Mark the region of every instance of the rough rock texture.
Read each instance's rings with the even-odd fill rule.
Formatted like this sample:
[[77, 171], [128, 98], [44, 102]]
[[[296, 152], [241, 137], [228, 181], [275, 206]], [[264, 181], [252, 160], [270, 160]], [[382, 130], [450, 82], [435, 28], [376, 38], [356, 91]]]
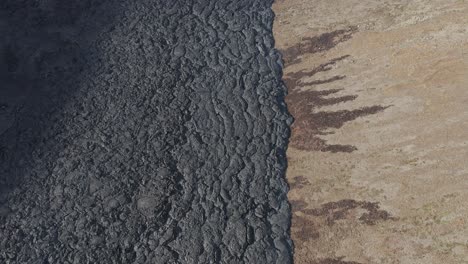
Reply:
[[295, 247], [295, 264], [439, 264], [468, 263], [468, 123], [468, 1], [450, 0], [285, 0], [275, 2], [273, 9], [276, 15], [274, 30], [276, 45], [283, 53], [285, 61], [284, 78], [289, 90], [286, 101], [294, 120], [288, 152], [288, 166], [287, 177], [291, 189], [289, 196], [293, 210], [291, 234]]
[[287, 186], [282, 177], [285, 170], [285, 149], [291, 120], [285, 109], [280, 55], [273, 47], [271, 1], [234, 0], [177, 1], [155, 0], [131, 1], [103, 0], [60, 1], [56, 0], [32, 1], [5, 0], [0, 3], [0, 79], [0, 263], [292, 263], [292, 246], [289, 237], [290, 209], [286, 200]]

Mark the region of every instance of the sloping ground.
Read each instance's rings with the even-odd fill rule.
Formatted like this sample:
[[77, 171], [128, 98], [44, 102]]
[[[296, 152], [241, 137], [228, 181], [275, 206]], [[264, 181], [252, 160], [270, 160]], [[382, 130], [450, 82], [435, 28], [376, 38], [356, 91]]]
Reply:
[[285, 62], [284, 76], [289, 92], [287, 99], [288, 108], [295, 119], [287, 155], [288, 165], [287, 178], [291, 188], [289, 195], [293, 209], [292, 236], [295, 246], [295, 263], [337, 264], [342, 263], [405, 263], [409, 264], [448, 263], [468, 263], [468, 164], [468, 74], [468, 2], [457, 0], [440, 1], [308, 0], [285, 0], [274, 3], [275, 19], [274, 30], [276, 45], [282, 51]]
[[280, 263], [292, 263], [291, 242], [289, 237], [290, 209], [286, 200], [287, 186], [283, 178], [285, 170], [285, 150], [291, 118], [286, 114], [279, 53], [273, 48], [271, 1], [232, 0], [178, 1], [154, 0], [130, 1], [60, 1], [56, 0], [38, 1], [5, 0], [0, 3], [0, 123], [0, 263]]

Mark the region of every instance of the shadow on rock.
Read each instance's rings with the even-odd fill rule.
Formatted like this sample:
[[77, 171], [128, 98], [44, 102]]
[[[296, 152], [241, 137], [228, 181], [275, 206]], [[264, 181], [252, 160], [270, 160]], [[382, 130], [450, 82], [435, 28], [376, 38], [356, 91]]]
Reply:
[[[40, 184], [44, 183], [43, 175], [35, 173], [35, 168], [47, 166], [44, 161], [53, 161], [63, 147], [50, 140], [46, 142], [45, 138], [55, 136], [50, 133], [58, 133], [62, 128], [57, 127], [57, 117], [64, 109], [65, 105], [73, 99], [81, 88], [83, 77], [95, 73], [101, 53], [93, 44], [100, 32], [108, 30], [108, 26], [117, 14], [102, 1], [87, 0], [83, 1], [23, 1], [7, 0], [0, 3], [0, 67], [0, 208], [0, 216], [9, 211], [6, 206], [8, 194], [12, 192], [28, 178]], [[100, 16], [92, 16], [96, 12], [100, 12]]]

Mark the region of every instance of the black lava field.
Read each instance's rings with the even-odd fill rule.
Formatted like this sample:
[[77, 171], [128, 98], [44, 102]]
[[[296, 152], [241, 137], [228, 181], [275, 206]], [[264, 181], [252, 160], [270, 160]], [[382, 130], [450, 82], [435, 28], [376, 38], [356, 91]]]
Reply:
[[289, 233], [291, 213], [287, 198], [288, 187], [284, 178], [286, 163], [285, 154], [292, 120], [284, 102], [286, 89], [282, 81], [281, 55], [274, 47], [272, 0], [1, 0], [0, 8], [0, 263], [56, 264], [109, 263], [219, 263], [291, 264], [293, 248]]

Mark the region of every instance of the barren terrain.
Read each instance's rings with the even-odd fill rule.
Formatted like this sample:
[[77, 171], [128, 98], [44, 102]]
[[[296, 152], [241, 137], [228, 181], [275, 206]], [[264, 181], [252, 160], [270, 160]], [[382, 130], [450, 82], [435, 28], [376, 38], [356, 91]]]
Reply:
[[295, 119], [288, 151], [288, 165], [287, 178], [291, 188], [289, 195], [293, 210], [292, 235], [295, 246], [295, 263], [399, 263], [412, 264], [443, 263], [468, 263], [468, 208], [465, 203], [468, 199], [468, 133], [468, 2], [460, 0], [439, 1], [309, 0], [285, 0], [274, 3], [276, 17], [274, 27], [276, 46], [281, 50], [285, 62], [284, 77], [289, 93], [286, 99], [289, 110]]

